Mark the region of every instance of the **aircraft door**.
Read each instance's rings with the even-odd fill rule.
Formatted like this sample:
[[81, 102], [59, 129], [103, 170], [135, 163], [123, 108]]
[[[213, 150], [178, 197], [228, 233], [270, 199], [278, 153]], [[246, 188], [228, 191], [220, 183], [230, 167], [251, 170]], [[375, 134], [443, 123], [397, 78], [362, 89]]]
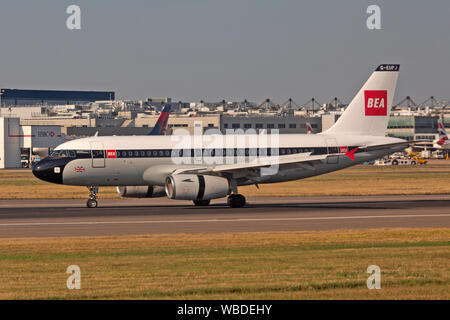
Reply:
[[328, 164], [338, 164], [339, 160], [339, 156], [337, 155], [339, 152], [339, 150], [336, 139], [332, 138], [330, 139], [326, 139], [326, 143], [328, 152], [329, 155], [332, 154], [336, 154], [332, 156], [329, 156], [328, 156], [327, 161]]
[[105, 166], [105, 151], [102, 143], [100, 142], [92, 142], [90, 143], [91, 147], [92, 167], [95, 168], [104, 168]]

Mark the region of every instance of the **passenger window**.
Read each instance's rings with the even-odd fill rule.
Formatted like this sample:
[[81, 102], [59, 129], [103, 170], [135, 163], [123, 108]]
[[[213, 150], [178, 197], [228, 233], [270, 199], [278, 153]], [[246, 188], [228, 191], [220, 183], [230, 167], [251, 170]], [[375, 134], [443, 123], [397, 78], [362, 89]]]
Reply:
[[147, 150], [146, 153], [147, 157], [151, 157], [151, 151]]
[[152, 153], [153, 157], [157, 157], [158, 153], [155, 149]]
[[77, 150], [76, 153], [76, 157], [79, 158], [91, 158], [91, 151], [87, 150]]
[[133, 156], [133, 151], [128, 151], [128, 156], [131, 157]]

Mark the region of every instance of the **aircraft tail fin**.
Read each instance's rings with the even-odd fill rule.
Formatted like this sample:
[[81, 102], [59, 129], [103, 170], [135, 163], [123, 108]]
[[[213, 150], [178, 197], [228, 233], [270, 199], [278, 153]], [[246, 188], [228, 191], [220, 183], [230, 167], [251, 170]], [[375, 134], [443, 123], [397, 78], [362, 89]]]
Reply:
[[306, 124], [307, 133], [309, 134], [313, 134], [314, 132], [314, 131], [310, 123], [308, 121]]
[[171, 105], [167, 104], [163, 109], [155, 125], [152, 130], [148, 135], [164, 135], [166, 131], [167, 127], [168, 119], [169, 118]]
[[396, 64], [382, 64], [375, 70], [348, 106], [341, 116], [333, 126], [324, 132], [324, 134], [346, 134], [383, 136], [385, 136], [393, 101], [400, 65]]
[[445, 128], [441, 119], [439, 119], [438, 122], [438, 128], [439, 138], [437, 142], [439, 145], [443, 145], [448, 139], [448, 137]]

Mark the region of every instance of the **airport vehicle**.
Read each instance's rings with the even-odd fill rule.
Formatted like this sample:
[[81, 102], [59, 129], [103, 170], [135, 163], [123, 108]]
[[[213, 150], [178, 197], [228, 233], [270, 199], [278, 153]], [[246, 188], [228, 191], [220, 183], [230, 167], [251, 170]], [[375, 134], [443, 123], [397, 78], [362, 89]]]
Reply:
[[414, 158], [384, 158], [380, 160], [375, 161], [374, 165], [382, 166], [389, 165], [395, 165], [393, 166], [400, 165], [409, 165], [426, 164], [428, 160], [422, 160], [412, 157]]
[[405, 140], [385, 136], [399, 71], [399, 64], [382, 64], [372, 74], [334, 125], [324, 132], [316, 134], [301, 134], [265, 135], [264, 139], [258, 140], [262, 135], [254, 134], [143, 136], [124, 137], [118, 136], [107, 136], [83, 138], [63, 143], [48, 157], [42, 160], [33, 167], [33, 174], [40, 179], [58, 184], [88, 186], [90, 194], [87, 206], [93, 208], [97, 206], [97, 191], [99, 186], [118, 186], [123, 197], [152, 197], [167, 196], [172, 199], [192, 200], [196, 206], [209, 205], [211, 199], [227, 197], [229, 207], [243, 207], [246, 203], [245, 197], [238, 193], [238, 186], [281, 182], [306, 178], [338, 170], [381, 157], [402, 150], [410, 144]]
[[21, 164], [22, 168], [28, 168], [29, 166], [29, 159], [27, 155], [21, 155]]
[[422, 155], [425, 153], [427, 153], [429, 156], [429, 152], [425, 152], [424, 151], [420, 152], [411, 152], [406, 156], [408, 157], [415, 162], [414, 164], [419, 164], [421, 165], [429, 163], [425, 156]]

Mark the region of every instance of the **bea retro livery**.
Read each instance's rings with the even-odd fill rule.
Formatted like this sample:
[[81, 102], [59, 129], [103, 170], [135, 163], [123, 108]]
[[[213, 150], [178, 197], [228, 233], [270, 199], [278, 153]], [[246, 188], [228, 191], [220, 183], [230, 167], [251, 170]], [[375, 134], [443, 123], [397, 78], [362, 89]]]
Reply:
[[[280, 182], [305, 178], [334, 171], [377, 158], [404, 149], [409, 143], [401, 139], [385, 137], [386, 130], [397, 81], [399, 65], [382, 65], [377, 68], [354, 98], [340, 118], [330, 129], [318, 134], [287, 134], [279, 135], [276, 145], [254, 143], [255, 135], [226, 135], [216, 137], [216, 143], [211, 147], [211, 136], [205, 135], [189, 137], [198, 141], [194, 145], [181, 147], [175, 136], [154, 135], [150, 136], [116, 136], [92, 137], [70, 141], [58, 146], [52, 154], [35, 165], [33, 169], [34, 175], [40, 179], [58, 184], [87, 186], [91, 192], [86, 206], [97, 207], [97, 191], [99, 186], [116, 186], [120, 195], [126, 197], [154, 197], [167, 196], [172, 199], [192, 200], [196, 205], [208, 205], [211, 199], [228, 197], [228, 204], [232, 207], [241, 207], [245, 205], [245, 197], [238, 193], [238, 187], [244, 185]], [[224, 157], [227, 161], [213, 161]]]

